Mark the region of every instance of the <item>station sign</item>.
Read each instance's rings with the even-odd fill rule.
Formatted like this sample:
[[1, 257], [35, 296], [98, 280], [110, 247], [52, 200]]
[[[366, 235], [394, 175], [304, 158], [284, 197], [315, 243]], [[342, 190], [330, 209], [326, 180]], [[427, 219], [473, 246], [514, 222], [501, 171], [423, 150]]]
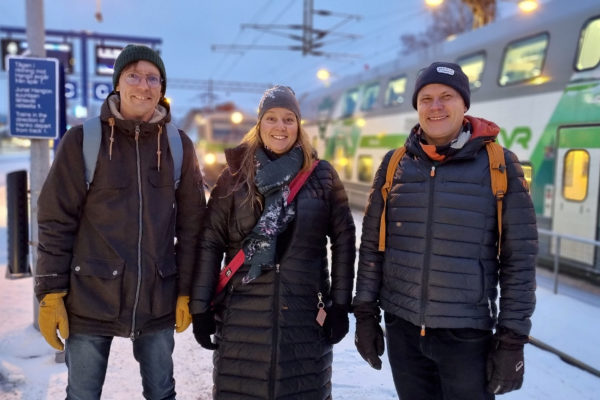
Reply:
[[104, 101], [109, 94], [111, 93], [112, 89], [112, 85], [107, 83], [94, 83], [93, 88], [93, 95], [94, 99], [101, 101]]
[[77, 82], [68, 81], [66, 82], [65, 83], [65, 98], [68, 99], [72, 99], [77, 97]]
[[[64, 68], [65, 74], [72, 74], [74, 69], [74, 62], [72, 48], [72, 44], [67, 42], [46, 42], [44, 46], [47, 58], [55, 58], [59, 60]], [[10, 38], [1, 39], [2, 70], [6, 70], [6, 57], [23, 55], [27, 51], [28, 45], [27, 41], [25, 40]]]
[[96, 74], [102, 76], [112, 76], [113, 72], [114, 62], [124, 47], [120, 46], [116, 46], [96, 45], [95, 49], [96, 63]]
[[10, 56], [8, 60], [9, 118], [9, 132], [11, 136], [29, 138], [56, 139], [59, 135], [60, 124], [59, 113], [60, 108], [59, 97], [59, 63], [57, 59], [14, 57]]

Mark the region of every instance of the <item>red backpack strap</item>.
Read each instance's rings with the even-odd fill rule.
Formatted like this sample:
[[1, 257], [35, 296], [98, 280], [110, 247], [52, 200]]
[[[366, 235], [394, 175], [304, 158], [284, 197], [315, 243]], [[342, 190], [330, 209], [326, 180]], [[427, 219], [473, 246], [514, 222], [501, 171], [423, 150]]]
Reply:
[[[245, 255], [242, 248], [240, 249], [233, 258], [227, 265], [227, 266], [220, 271], [219, 278], [215, 292], [215, 297], [222, 291], [233, 276], [243, 264], [245, 260]], [[301, 188], [318, 164], [320, 160], [315, 160], [309, 169], [304, 171], [299, 172], [289, 184], [290, 192], [287, 199], [287, 204], [290, 204], [294, 199]]]
[[296, 175], [295, 178], [291, 181], [289, 186], [290, 192], [287, 200], [287, 204], [290, 204], [306, 181], [318, 164], [320, 160], [315, 160], [309, 169], [301, 172]]

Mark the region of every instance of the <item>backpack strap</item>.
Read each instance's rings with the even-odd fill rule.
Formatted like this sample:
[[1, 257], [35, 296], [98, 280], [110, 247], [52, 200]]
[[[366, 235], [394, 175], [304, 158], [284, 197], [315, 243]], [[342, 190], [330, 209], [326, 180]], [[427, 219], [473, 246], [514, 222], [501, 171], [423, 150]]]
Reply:
[[86, 120], [83, 125], [83, 140], [82, 149], [85, 167], [85, 173], [86, 185], [88, 190], [93, 180], [102, 136], [101, 133], [101, 121], [99, 115]]
[[181, 138], [179, 132], [178, 128], [172, 123], [168, 123], [166, 126], [167, 136], [169, 143], [169, 145], [173, 160], [173, 174], [175, 189], [177, 189], [179, 185], [180, 181], [182, 165], [183, 161], [183, 147]]
[[[245, 259], [245, 255], [242, 249], [240, 249], [229, 263], [220, 271], [219, 278], [215, 291], [215, 295], [213, 297], [217, 296], [226, 286], [229, 281], [237, 271], [244, 263]], [[298, 173], [289, 184], [290, 192], [287, 199], [287, 204], [290, 204], [294, 199], [301, 188], [318, 164], [320, 160], [315, 160], [309, 169]]]
[[385, 247], [386, 225], [385, 221], [386, 213], [387, 198], [391, 189], [393, 178], [397, 167], [401, 159], [406, 152], [406, 147], [403, 146], [396, 149], [392, 155], [387, 167], [385, 184], [381, 188], [381, 192], [383, 200], [383, 206], [380, 220], [379, 241], [378, 251], [385, 251]]
[[491, 185], [492, 191], [496, 199], [497, 207], [497, 221], [498, 233], [497, 256], [498, 258], [500, 256], [502, 235], [502, 208], [503, 198], [507, 190], [508, 183], [507, 182], [506, 163], [505, 161], [503, 147], [495, 142], [491, 141], [486, 143], [486, 149], [488, 154], [490, 169]]
[[[100, 117], [96, 116], [85, 121], [83, 125], [83, 140], [82, 149], [85, 167], [85, 171], [86, 185], [88, 190], [93, 180], [102, 136], [101, 131], [102, 130]], [[166, 124], [167, 137], [169, 142], [169, 146], [173, 159], [173, 174], [175, 189], [177, 189], [180, 181], [183, 158], [183, 147], [178, 128], [172, 123]]]

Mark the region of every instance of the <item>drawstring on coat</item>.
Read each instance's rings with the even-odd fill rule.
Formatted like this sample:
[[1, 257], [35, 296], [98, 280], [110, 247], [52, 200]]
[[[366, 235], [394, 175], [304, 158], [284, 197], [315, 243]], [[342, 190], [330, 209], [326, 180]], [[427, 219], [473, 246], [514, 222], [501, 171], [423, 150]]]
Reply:
[[111, 118], [108, 118], [109, 125], [111, 128], [111, 133], [109, 141], [110, 141], [109, 148], [109, 160], [112, 160], [112, 148], [114, 141], [114, 132], [115, 120], [113, 117], [109, 117]]
[[162, 125], [160, 125], [158, 126], [157, 145], [157, 160], [158, 170], [160, 173], [160, 167], [161, 151], [160, 147], [162, 130]]

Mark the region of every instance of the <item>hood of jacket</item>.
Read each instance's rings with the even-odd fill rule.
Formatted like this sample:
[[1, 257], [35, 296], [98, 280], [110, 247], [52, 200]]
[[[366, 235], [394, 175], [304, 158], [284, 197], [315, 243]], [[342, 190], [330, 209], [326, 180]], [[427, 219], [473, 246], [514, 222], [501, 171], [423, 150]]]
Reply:
[[[486, 142], [491, 141], [495, 141], [501, 129], [495, 123], [482, 118], [470, 116], [464, 116], [465, 120], [469, 122], [472, 128], [470, 139], [457, 153], [450, 158], [455, 159], [460, 159], [471, 158], [480, 150], [484, 147]], [[406, 142], [407, 151], [412, 154], [421, 157], [428, 157], [420, 144], [420, 124], [416, 124], [412, 129]]]

